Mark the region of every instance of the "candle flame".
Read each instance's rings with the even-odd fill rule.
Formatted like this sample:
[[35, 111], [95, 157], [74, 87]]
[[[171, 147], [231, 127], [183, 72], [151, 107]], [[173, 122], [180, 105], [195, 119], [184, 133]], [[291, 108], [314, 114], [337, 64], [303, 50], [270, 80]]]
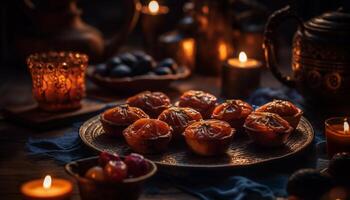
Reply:
[[157, 13], [159, 10], [159, 5], [157, 1], [153, 0], [149, 2], [148, 7], [150, 12], [153, 13]]
[[347, 120], [347, 118], [345, 118], [344, 121], [344, 132], [345, 134], [349, 134], [349, 124]]
[[242, 51], [242, 52], [239, 53], [239, 60], [242, 64], [243, 63], [247, 62], [247, 58], [248, 60], [246, 53]]
[[46, 175], [43, 182], [43, 187], [44, 189], [48, 189], [51, 188], [52, 180], [51, 176], [50, 175]]

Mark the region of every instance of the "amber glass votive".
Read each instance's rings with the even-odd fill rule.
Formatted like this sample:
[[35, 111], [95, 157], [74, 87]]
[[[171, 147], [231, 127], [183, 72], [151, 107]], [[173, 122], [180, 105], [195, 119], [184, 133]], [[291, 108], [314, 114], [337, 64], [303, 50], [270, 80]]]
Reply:
[[32, 80], [32, 90], [33, 96], [38, 103], [38, 106], [45, 111], [61, 111], [81, 108], [81, 101], [85, 94], [85, 73], [88, 63], [88, 55], [72, 52], [46, 52], [48, 53], [32, 54], [27, 59], [27, 64], [31, 74]]
[[342, 117], [334, 117], [336, 118], [331, 118], [326, 120], [325, 123], [325, 131], [327, 146], [327, 153], [330, 159], [331, 158], [337, 153], [342, 152], [350, 152], [350, 138], [349, 123], [348, 118]]

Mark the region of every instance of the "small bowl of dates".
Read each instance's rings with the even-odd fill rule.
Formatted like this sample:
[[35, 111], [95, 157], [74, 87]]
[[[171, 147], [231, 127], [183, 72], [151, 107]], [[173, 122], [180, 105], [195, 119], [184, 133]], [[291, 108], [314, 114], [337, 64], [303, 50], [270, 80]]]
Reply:
[[107, 200], [137, 200], [142, 192], [143, 183], [157, 172], [157, 166], [151, 161], [136, 153], [132, 153], [126, 156], [120, 156], [116, 154], [111, 154], [103, 151], [99, 156], [79, 160], [68, 163], [65, 167], [68, 174], [72, 176], [77, 180], [80, 192], [81, 200], [96, 200], [100, 199]]
[[167, 58], [163, 59], [158, 62], [151, 56], [142, 51], [137, 51], [133, 52], [127, 52], [114, 56], [102, 63], [89, 67], [87, 71], [87, 75], [93, 82], [99, 86], [120, 91], [137, 91], [144, 90], [146, 86], [148, 89], [154, 89], [168, 85], [172, 81], [186, 78], [190, 75], [190, 71], [187, 67], [178, 65], [172, 58]]

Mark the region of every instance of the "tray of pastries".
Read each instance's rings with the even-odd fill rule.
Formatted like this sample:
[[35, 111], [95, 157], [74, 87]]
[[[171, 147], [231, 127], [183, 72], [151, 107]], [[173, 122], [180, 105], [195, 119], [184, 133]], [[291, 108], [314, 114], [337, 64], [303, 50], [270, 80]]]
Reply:
[[155, 89], [162, 88], [168, 85], [173, 81], [187, 78], [191, 73], [189, 69], [185, 66], [178, 65], [172, 58], [166, 58], [157, 62], [149, 55], [141, 51], [135, 51], [133, 52], [127, 52], [113, 57], [103, 63], [88, 67], [87, 72], [87, 77], [95, 84], [104, 88], [112, 89], [118, 91], [124, 91], [128, 92], [133, 91], [143, 91], [147, 85], [147, 89]]
[[127, 155], [132, 152], [136, 152], [165, 167], [210, 168], [237, 168], [265, 163], [292, 156], [302, 151], [311, 144], [314, 137], [313, 127], [303, 115], [303, 111], [289, 101], [275, 100], [255, 109], [246, 102], [236, 99], [226, 100], [221, 102], [213, 95], [203, 91], [190, 90], [182, 94], [176, 102], [172, 102], [167, 95], [161, 92], [155, 92], [145, 91], [130, 97], [125, 102], [98, 115], [85, 122], [81, 127], [79, 133], [83, 142], [90, 147], [98, 151], [104, 151], [121, 155]]

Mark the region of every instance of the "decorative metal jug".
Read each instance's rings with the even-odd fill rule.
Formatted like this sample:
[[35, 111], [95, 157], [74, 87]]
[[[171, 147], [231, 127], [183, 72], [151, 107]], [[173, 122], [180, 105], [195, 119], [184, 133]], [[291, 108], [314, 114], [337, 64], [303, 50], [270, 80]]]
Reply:
[[[264, 41], [263, 45], [267, 64], [275, 77], [284, 84], [290, 87], [295, 87], [307, 100], [325, 105], [336, 105], [349, 104], [350, 98], [350, 13], [346, 10], [342, 8], [332, 12], [327, 12], [304, 23], [295, 15], [290, 6], [288, 6], [277, 11], [271, 15], [265, 28]], [[294, 36], [292, 54], [292, 65], [293, 75], [289, 76], [283, 75], [277, 67], [274, 40], [276, 37], [276, 28], [288, 18], [294, 18], [298, 21], [299, 25], [298, 29]]]
[[92, 61], [97, 61], [109, 56], [115, 52], [121, 45], [125, 41], [127, 36], [134, 27], [137, 21], [139, 14], [138, 8], [140, 3], [139, 0], [123, 0], [121, 2], [124, 7], [125, 15], [125, 23], [118, 29], [116, 34], [110, 39], [106, 40], [98, 29], [87, 24], [80, 18], [81, 12], [77, 5], [77, 0], [23, 0], [25, 10], [34, 25], [32, 33], [26, 35], [18, 39], [17, 48], [23, 57], [36, 52], [42, 52], [51, 50], [62, 51], [76, 51], [86, 53]]

